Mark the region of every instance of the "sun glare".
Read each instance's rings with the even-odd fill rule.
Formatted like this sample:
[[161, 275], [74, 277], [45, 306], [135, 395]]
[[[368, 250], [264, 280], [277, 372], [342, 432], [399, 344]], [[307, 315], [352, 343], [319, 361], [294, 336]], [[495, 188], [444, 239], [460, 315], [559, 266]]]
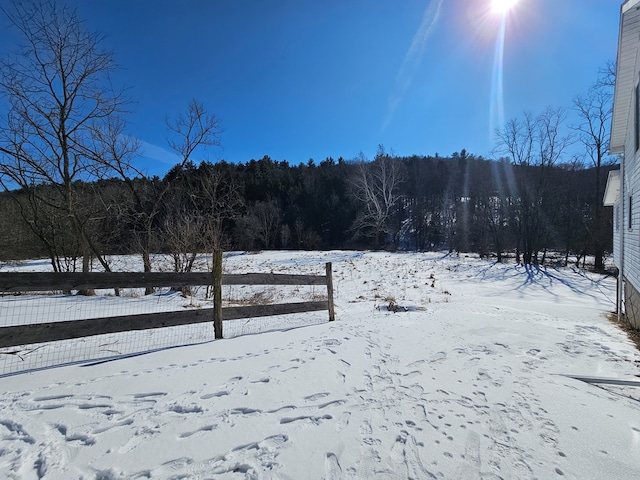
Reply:
[[506, 14], [510, 10], [517, 4], [518, 0], [492, 0], [492, 12], [500, 14]]

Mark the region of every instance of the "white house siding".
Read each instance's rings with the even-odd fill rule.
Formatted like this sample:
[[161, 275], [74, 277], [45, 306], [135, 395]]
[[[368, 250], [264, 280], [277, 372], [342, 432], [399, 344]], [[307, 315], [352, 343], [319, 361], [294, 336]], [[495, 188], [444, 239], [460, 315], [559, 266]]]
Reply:
[[[638, 212], [640, 208], [640, 190], [633, 186], [640, 185], [638, 172], [634, 165], [633, 171], [626, 165], [627, 170], [623, 184], [623, 192], [620, 199], [623, 204], [624, 217], [622, 220], [621, 233], [624, 237], [623, 246], [624, 252], [621, 252], [620, 266], [622, 265], [622, 274], [624, 306], [624, 312], [629, 322], [637, 328], [640, 328], [640, 222], [640, 216]], [[631, 196], [632, 220], [632, 225], [629, 229], [629, 196]], [[635, 152], [629, 152], [630, 158], [634, 157]]]
[[[636, 328], [640, 328], [640, 167], [640, 150], [636, 151], [634, 136], [635, 120], [635, 108], [630, 108], [626, 134], [625, 151], [622, 168], [622, 190], [620, 195], [621, 211], [621, 220], [619, 233], [623, 235], [623, 246], [624, 252], [618, 252], [620, 257], [618, 265], [622, 265], [622, 282], [623, 280], [625, 314], [630, 323]], [[629, 224], [629, 198], [631, 198], [631, 228]], [[636, 78], [639, 78], [640, 69], [636, 68]], [[634, 93], [633, 100], [636, 101]]]
[[610, 143], [609, 147], [612, 154], [622, 154], [620, 191], [617, 200], [611, 190], [607, 201], [609, 205], [614, 204], [614, 215], [619, 215], [619, 228], [615, 229], [618, 218], [614, 216], [614, 260], [620, 271], [618, 286], [618, 297], [622, 304], [618, 303], [618, 312], [623, 314], [633, 326], [640, 329], [640, 156], [636, 153], [639, 142], [636, 138], [638, 103], [636, 96], [637, 88], [640, 78], [640, 0], [626, 0], [621, 6], [620, 28], [617, 55], [616, 80]]

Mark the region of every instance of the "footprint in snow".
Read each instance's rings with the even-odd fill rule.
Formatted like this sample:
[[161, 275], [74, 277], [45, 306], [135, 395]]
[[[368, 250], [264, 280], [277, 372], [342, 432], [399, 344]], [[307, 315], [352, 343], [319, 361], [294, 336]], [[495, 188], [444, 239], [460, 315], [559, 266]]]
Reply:
[[342, 479], [342, 470], [337, 457], [334, 453], [328, 452], [325, 457], [325, 480], [337, 480]]
[[136, 400], [141, 400], [143, 401], [149, 398], [165, 396], [168, 394], [165, 392], [149, 392], [147, 393], [142, 393], [134, 394], [133, 397]]
[[350, 418], [352, 414], [348, 411], [344, 411], [341, 416], [341, 417], [336, 426], [337, 431], [340, 431], [347, 427], [350, 421]]
[[115, 428], [120, 427], [128, 426], [134, 423], [133, 419], [129, 418], [115, 423], [111, 425], [104, 427], [97, 428], [92, 431], [93, 434], [96, 435], [103, 433]]
[[185, 432], [179, 435], [179, 439], [189, 438], [190, 437], [198, 434], [202, 434], [213, 431], [214, 430], [218, 428], [218, 426], [214, 424], [215, 425], [207, 425], [200, 428], [196, 430], [192, 431]]
[[331, 394], [328, 392], [320, 392], [315, 394], [314, 394], [304, 397], [304, 400], [307, 401], [314, 401], [328, 396]]
[[284, 417], [280, 419], [280, 424], [284, 424], [295, 423], [300, 422], [309, 423], [313, 425], [319, 425], [326, 420], [331, 420], [334, 416], [327, 414], [320, 416], [310, 416], [288, 417]]
[[258, 383], [268, 383], [272, 380], [268, 377], [264, 377], [257, 380], [252, 381], [250, 382], [255, 384]]
[[0, 420], [0, 426], [4, 427], [9, 431], [9, 435], [3, 435], [3, 440], [18, 440], [28, 444], [35, 444], [35, 439], [24, 429], [22, 425], [15, 422], [11, 420]]
[[207, 394], [200, 396], [200, 399], [205, 400], [218, 397], [226, 396], [230, 395], [230, 392], [225, 390]]
[[74, 396], [69, 394], [67, 395], [64, 394], [60, 395], [55, 395], [40, 397], [36, 397], [30, 400], [30, 401], [35, 402], [43, 402], [59, 400], [65, 400], [73, 398]]
[[476, 432], [470, 431], [467, 436], [465, 445], [464, 462], [458, 467], [455, 478], [462, 480], [476, 480], [481, 478], [481, 469], [480, 444], [480, 437]]

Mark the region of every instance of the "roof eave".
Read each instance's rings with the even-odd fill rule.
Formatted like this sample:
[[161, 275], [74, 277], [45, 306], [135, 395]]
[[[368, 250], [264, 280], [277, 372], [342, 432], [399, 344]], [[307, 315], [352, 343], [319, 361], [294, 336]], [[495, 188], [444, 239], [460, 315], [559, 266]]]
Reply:
[[629, 112], [633, 99], [633, 91], [636, 79], [635, 75], [638, 45], [638, 28], [640, 28], [640, 0], [627, 0], [621, 7], [616, 69], [616, 81], [614, 93], [614, 100], [610, 141], [610, 154], [618, 154], [624, 152], [624, 147], [629, 119]]

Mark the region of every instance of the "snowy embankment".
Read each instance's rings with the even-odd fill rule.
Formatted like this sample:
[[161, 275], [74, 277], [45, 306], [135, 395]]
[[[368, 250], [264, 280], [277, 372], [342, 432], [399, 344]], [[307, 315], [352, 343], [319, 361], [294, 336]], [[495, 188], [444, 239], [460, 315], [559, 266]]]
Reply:
[[[594, 386], [562, 376], [573, 374], [633, 379], [639, 373], [640, 357], [635, 347], [605, 315], [614, 308], [615, 280], [564, 269], [547, 271], [433, 254], [401, 254], [342, 252], [268, 252], [227, 257], [226, 270], [307, 273], [332, 260], [338, 321], [299, 329], [246, 336], [86, 366], [67, 366], [0, 379], [0, 477], [20, 479], [193, 479], [216, 478], [278, 479], [419, 479], [426, 478], [461, 479], [640, 479], [640, 406], [638, 389]], [[387, 305], [393, 299], [410, 311], [393, 313], [375, 307]]]

